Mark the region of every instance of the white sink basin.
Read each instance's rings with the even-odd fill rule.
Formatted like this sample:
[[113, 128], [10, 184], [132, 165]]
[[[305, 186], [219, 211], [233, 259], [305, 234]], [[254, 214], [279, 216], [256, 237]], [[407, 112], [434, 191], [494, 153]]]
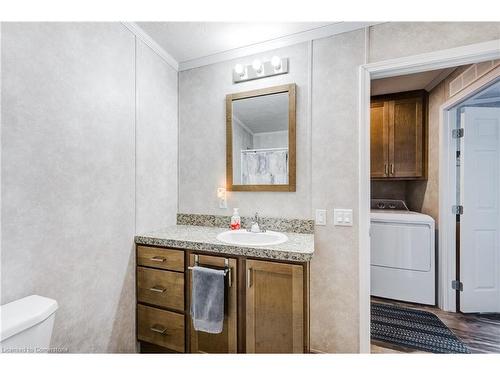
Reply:
[[289, 239], [285, 234], [277, 232], [272, 231], [268, 231], [259, 233], [254, 233], [250, 232], [245, 229], [238, 230], [232, 230], [224, 232], [218, 234], [216, 238], [220, 241], [229, 244], [243, 246], [268, 246], [280, 244], [285, 242]]

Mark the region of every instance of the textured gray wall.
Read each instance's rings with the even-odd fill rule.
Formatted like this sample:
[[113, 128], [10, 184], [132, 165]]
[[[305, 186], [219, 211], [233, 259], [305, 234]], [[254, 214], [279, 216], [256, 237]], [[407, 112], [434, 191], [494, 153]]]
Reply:
[[[325, 208], [329, 211], [328, 225], [315, 227], [315, 246], [316, 252], [311, 264], [311, 348], [327, 352], [356, 352], [358, 348], [358, 245], [358, 152], [358, 67], [364, 63], [364, 30], [358, 30], [313, 42], [313, 94], [312, 175], [312, 208]], [[333, 208], [352, 208], [354, 215], [353, 227], [333, 227]]]
[[[258, 55], [220, 63], [180, 72], [179, 81], [179, 211], [183, 213], [197, 213], [231, 215], [233, 207], [239, 207], [242, 215], [251, 216], [256, 211], [265, 216], [274, 216], [300, 218], [311, 218], [310, 157], [310, 125], [308, 119], [309, 62], [307, 42]], [[297, 84], [297, 189], [296, 193], [266, 192], [228, 192], [228, 209], [218, 209], [217, 186], [225, 186], [226, 170], [226, 143], [225, 98], [226, 94], [245, 91], [294, 82]], [[232, 83], [231, 71], [236, 63], [250, 63], [254, 58], [269, 59], [275, 54], [290, 58], [290, 73], [265, 79], [236, 84]]]
[[138, 94], [136, 143], [137, 161], [137, 233], [148, 231], [171, 225], [176, 223], [178, 187], [177, 180], [178, 130], [177, 114], [178, 104], [177, 72], [165, 63], [161, 58], [142, 42], [138, 40], [137, 51], [137, 88]]
[[370, 27], [369, 62], [372, 62], [403, 57], [457, 47], [496, 39], [500, 39], [500, 22], [391, 22]]
[[[138, 43], [138, 123], [135, 122], [135, 38], [121, 23], [2, 23], [2, 242], [2, 304], [30, 294], [39, 294], [56, 299], [60, 307], [56, 316], [52, 346], [65, 347], [72, 352], [129, 352], [135, 350], [134, 303], [134, 262], [133, 239], [135, 232], [135, 210], [144, 212], [138, 220], [143, 230], [154, 223], [165, 209], [161, 225], [175, 217], [177, 199], [175, 189], [161, 195], [159, 207], [154, 211], [152, 221], [142, 209], [158, 195], [145, 184], [139, 185], [137, 204], [135, 199], [136, 161], [138, 165], [138, 180], [149, 173], [154, 174], [157, 182], [167, 180], [176, 186], [176, 150], [157, 153], [165, 144], [176, 143], [177, 117], [176, 76]], [[149, 164], [150, 152], [157, 158], [172, 161], [168, 168]], [[148, 92], [155, 92], [160, 102], [148, 103]], [[139, 143], [136, 151], [135, 142], [136, 129]]]

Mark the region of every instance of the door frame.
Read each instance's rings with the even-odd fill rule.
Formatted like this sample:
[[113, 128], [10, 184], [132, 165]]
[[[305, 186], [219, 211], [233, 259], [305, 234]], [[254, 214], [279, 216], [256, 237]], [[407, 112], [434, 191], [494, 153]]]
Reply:
[[[359, 67], [359, 86], [358, 153], [359, 189], [358, 193], [359, 215], [358, 235], [359, 239], [359, 295], [359, 352], [364, 353], [370, 353], [370, 217], [370, 83], [372, 79], [384, 78], [468, 64], [500, 59], [500, 39], [490, 41], [406, 57], [366, 64]], [[440, 229], [441, 227], [441, 208], [440, 210]], [[440, 156], [440, 169], [442, 164]]]
[[456, 218], [449, 208], [455, 203], [456, 189], [456, 162], [452, 151], [456, 146], [456, 139], [452, 139], [451, 132], [454, 124], [457, 120], [457, 115], [453, 108], [476, 94], [500, 77], [500, 66], [498, 66], [480, 78], [440, 106], [440, 115], [439, 124], [440, 132], [439, 171], [439, 269], [438, 306], [444, 311], [457, 312], [457, 292], [450, 287], [452, 282], [456, 277], [456, 268], [460, 261], [457, 257], [456, 237]]

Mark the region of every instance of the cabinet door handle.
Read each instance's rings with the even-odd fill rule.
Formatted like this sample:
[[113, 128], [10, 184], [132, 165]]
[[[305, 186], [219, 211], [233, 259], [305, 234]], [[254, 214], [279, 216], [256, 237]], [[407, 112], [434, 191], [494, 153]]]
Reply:
[[149, 260], [156, 262], [165, 262], [167, 258], [159, 256], [154, 256]]
[[384, 166], [384, 174], [386, 177], [389, 173], [389, 168], [387, 163], [385, 163]]
[[148, 289], [153, 292], [162, 293], [166, 291], [166, 288], [165, 288], [161, 286], [154, 286]]
[[167, 329], [161, 325], [156, 324], [151, 327], [150, 326], [150, 330], [157, 333], [162, 334], [162, 335], [166, 333]]
[[247, 288], [250, 288], [252, 285], [251, 281], [252, 269], [250, 268], [248, 269], [247, 270]]
[[391, 175], [394, 175], [394, 164], [392, 163], [391, 162], [390, 167]]

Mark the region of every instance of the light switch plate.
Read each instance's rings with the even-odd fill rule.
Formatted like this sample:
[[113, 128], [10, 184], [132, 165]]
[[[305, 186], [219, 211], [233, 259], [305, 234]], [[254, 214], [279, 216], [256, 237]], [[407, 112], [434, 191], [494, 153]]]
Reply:
[[316, 209], [315, 216], [315, 225], [325, 226], [327, 221], [327, 213], [326, 209]]
[[352, 209], [334, 209], [334, 225], [337, 226], [352, 226], [353, 218], [353, 213]]

